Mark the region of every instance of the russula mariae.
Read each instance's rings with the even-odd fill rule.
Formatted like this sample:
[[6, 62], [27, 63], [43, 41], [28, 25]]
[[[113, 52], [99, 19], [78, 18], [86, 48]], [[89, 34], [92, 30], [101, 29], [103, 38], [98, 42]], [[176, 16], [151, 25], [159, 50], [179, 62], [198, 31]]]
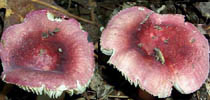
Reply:
[[209, 53], [208, 55], [209, 48], [207, 39], [202, 35], [194, 25], [188, 22], [184, 22], [184, 16], [177, 14], [158, 14], [144, 7], [137, 7], [137, 6], [122, 10], [111, 19], [102, 34], [101, 41], [101, 50], [106, 54], [112, 56], [107, 63], [113, 64], [129, 81], [131, 83], [145, 90], [151, 94], [160, 98], [162, 98], [170, 96], [173, 86], [180, 92], [184, 94], [188, 94], [193, 92], [199, 89], [206, 79], [208, 75], [209, 69]]
[[88, 37], [88, 33], [82, 30], [80, 25], [75, 19], [71, 18], [67, 18], [64, 16], [56, 16], [57, 13], [55, 11], [43, 10], [37, 10], [39, 11], [34, 11], [26, 15], [23, 23], [14, 25], [9, 27], [4, 31], [1, 39], [0, 50], [0, 55], [2, 62], [3, 67], [2, 80], [8, 83], [14, 84], [24, 89], [25, 90], [33, 92], [40, 95], [44, 93], [51, 97], [56, 98], [61, 95], [63, 91], [67, 92], [71, 95], [75, 93], [76, 94], [82, 93], [86, 87], [89, 83], [94, 71], [94, 67], [93, 44], [88, 42], [87, 37]]

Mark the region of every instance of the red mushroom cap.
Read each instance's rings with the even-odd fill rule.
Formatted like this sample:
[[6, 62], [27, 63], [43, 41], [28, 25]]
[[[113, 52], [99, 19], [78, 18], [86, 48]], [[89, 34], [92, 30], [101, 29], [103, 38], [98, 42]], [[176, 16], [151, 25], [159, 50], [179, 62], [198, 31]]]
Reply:
[[209, 48], [207, 39], [203, 36], [193, 24], [184, 21], [184, 16], [177, 14], [158, 14], [144, 7], [132, 7], [121, 11], [111, 19], [102, 34], [101, 40], [101, 44], [102, 50], [105, 54], [112, 55], [108, 62], [112, 64], [132, 83], [136, 86], [140, 86], [143, 90], [144, 89], [151, 94], [158, 97], [162, 98], [170, 96], [171, 92], [173, 86], [179, 91], [184, 94], [191, 93], [199, 89], [204, 82], [208, 75], [209, 69], [209, 53], [208, 55]]
[[51, 97], [57, 97], [61, 95], [63, 91], [66, 91], [72, 95], [74, 93], [78, 94], [84, 91], [86, 87], [89, 83], [94, 71], [94, 67], [93, 44], [88, 42], [87, 37], [88, 37], [88, 33], [82, 30], [80, 24], [76, 20], [72, 18], [68, 19], [64, 16], [54, 16], [55, 12], [54, 13], [48, 10], [39, 10], [29, 13], [25, 18], [23, 23], [14, 25], [7, 28], [3, 33], [3, 34], [0, 46], [0, 56], [2, 61], [3, 67], [2, 80], [8, 83], [15, 84], [19, 86], [25, 90], [35, 92], [36, 94], [40, 94], [44, 93], [49, 95]]

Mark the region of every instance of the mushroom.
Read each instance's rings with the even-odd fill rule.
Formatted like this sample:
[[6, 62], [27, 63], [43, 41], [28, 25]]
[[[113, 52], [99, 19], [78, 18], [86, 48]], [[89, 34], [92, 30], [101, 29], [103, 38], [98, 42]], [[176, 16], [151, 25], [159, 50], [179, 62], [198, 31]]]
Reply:
[[55, 16], [59, 14], [54, 11], [50, 10], [38, 10], [27, 14], [25, 19], [23, 23], [14, 25], [9, 27], [4, 31], [1, 39], [0, 50], [0, 57], [2, 61], [3, 68], [3, 72], [1, 76], [3, 81], [7, 83], [14, 84], [27, 91], [30, 91], [39, 95], [46, 94], [50, 97], [55, 98], [59, 97], [62, 93], [64, 91], [68, 92], [70, 95], [82, 93], [88, 85], [92, 76], [93, 76], [94, 68], [93, 44], [88, 42], [87, 37], [88, 37], [88, 33], [82, 30], [80, 25], [75, 19], [64, 16]]
[[140, 87], [141, 89], [145, 90], [151, 94], [160, 98], [164, 98], [171, 95], [173, 85], [177, 90], [183, 94], [188, 94], [193, 92], [199, 89], [206, 79], [208, 75], [209, 71], [209, 53], [208, 55], [209, 48], [207, 39], [202, 35], [194, 25], [188, 22], [184, 22], [184, 16], [177, 14], [158, 14], [144, 7], [135, 6], [135, 7], [128, 8], [121, 11], [112, 18], [102, 33], [101, 40], [101, 48], [102, 52], [108, 55], [112, 55], [108, 62], [109, 63], [114, 65], [114, 67], [122, 73], [130, 83]]

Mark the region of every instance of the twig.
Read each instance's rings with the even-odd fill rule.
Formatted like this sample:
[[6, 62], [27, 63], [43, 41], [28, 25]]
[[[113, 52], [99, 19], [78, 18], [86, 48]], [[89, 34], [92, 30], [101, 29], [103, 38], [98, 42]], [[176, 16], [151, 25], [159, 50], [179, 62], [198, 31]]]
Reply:
[[91, 8], [91, 20], [95, 22], [95, 19], [94, 8]]
[[96, 5], [107, 10], [109, 10], [113, 11], [115, 9], [102, 5]]
[[91, 7], [91, 13], [90, 11], [91, 19], [91, 20], [95, 22], [95, 14], [94, 13], [96, 5], [96, 4], [97, 3], [92, 0], [87, 1], [89, 2], [89, 6]]
[[68, 9], [69, 11], [72, 3], [72, 0], [69, 0], [68, 5], [67, 11]]
[[[96, 42], [94, 46], [94, 49], [97, 50], [98, 50], [98, 42]], [[98, 55], [95, 53], [94, 52], [94, 57], [98, 59]]]
[[32, 2], [43, 5], [56, 10], [61, 12], [67, 15], [68, 16], [72, 17], [81, 21], [91, 24], [97, 25], [95, 22], [82, 18], [78, 16], [72, 14], [67, 11], [66, 10], [55, 6], [39, 0], [31, 0]]
[[127, 96], [118, 96], [112, 95], [108, 95], [109, 98], [115, 98], [128, 99], [130, 97]]

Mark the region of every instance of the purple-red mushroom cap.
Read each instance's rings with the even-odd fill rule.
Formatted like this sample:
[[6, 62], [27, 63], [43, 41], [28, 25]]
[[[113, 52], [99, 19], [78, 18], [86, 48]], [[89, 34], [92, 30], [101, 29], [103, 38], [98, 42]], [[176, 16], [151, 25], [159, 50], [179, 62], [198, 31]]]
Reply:
[[47, 10], [38, 10], [27, 14], [25, 19], [23, 23], [14, 25], [9, 27], [4, 31], [1, 39], [0, 50], [0, 55], [2, 62], [3, 67], [2, 80], [8, 83], [17, 85], [25, 90], [33, 92], [40, 95], [44, 93], [51, 97], [56, 98], [61, 95], [63, 91], [67, 91], [70, 95], [82, 93], [88, 85], [93, 75], [95, 66], [94, 61], [93, 51], [94, 49], [93, 44], [88, 42], [88, 33], [82, 30], [80, 24], [76, 20], [72, 18], [68, 18], [64, 16], [56, 16], [57, 13], [55, 11]]
[[171, 95], [173, 85], [180, 93], [187, 94], [194, 92], [200, 88], [207, 78], [209, 71], [209, 53], [208, 55], [209, 48], [208, 41], [199, 31], [194, 25], [188, 22], [184, 22], [184, 16], [177, 14], [158, 14], [144, 7], [137, 7], [137, 6], [122, 10], [111, 19], [105, 29], [103, 30], [101, 38], [101, 49], [105, 54], [112, 55], [108, 62], [114, 65], [129, 81], [131, 83], [145, 90], [151, 94], [160, 98], [167, 97]]

